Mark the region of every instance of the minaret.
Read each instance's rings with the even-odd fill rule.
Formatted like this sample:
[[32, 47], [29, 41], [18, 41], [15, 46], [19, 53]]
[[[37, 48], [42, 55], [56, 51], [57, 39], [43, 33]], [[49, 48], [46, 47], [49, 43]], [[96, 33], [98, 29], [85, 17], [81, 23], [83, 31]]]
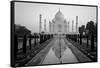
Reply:
[[42, 21], [41, 23], [42, 15], [40, 13], [40, 20], [39, 29], [39, 33], [41, 33], [42, 26], [41, 25]]
[[70, 31], [69, 20], [67, 25], [68, 27], [68, 33]]
[[53, 25], [53, 34], [55, 30], [54, 29], [54, 22]]
[[44, 32], [46, 32], [46, 19], [44, 19]]
[[55, 31], [55, 27], [54, 20], [52, 20], [52, 30], [53, 34]]
[[76, 32], [78, 32], [78, 16], [76, 16]]
[[74, 21], [72, 19], [72, 32], [74, 32]]
[[65, 34], [67, 31], [67, 25], [66, 20], [64, 21], [65, 25]]
[[65, 33], [67, 33], [67, 26], [65, 22]]
[[66, 22], [66, 33], [68, 32], [68, 28], [67, 30], [68, 26], [67, 21]]
[[49, 20], [49, 31], [51, 34], [51, 22]]

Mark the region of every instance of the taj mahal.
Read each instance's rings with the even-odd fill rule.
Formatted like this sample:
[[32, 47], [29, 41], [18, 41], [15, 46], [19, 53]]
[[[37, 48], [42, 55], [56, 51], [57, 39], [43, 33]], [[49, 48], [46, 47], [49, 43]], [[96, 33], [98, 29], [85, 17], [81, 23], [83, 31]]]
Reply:
[[[76, 28], [75, 26], [76, 30], [75, 28], [76, 31], [73, 31], [74, 29], [74, 21], [72, 20], [72, 32], [70, 32], [70, 28], [69, 30], [70, 24], [71, 22], [67, 21], [66, 20], [64, 17], [64, 16], [61, 11], [60, 8], [57, 13], [56, 12], [54, 19], [53, 17], [52, 21], [49, 21], [49, 33], [54, 34], [71, 34], [69, 33], [73, 34], [77, 34], [78, 32], [78, 16], [76, 16]], [[44, 30], [46, 33], [46, 20], [44, 20]], [[40, 16], [40, 33], [41, 31], [41, 14]]]

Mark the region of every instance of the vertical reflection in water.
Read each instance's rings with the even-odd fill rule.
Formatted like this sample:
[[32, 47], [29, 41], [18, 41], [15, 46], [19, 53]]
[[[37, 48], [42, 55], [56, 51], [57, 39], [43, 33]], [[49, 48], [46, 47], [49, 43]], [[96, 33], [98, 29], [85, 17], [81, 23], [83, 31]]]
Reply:
[[78, 61], [75, 56], [72, 52], [71, 50], [67, 45], [64, 40], [64, 38], [57, 38], [57, 39], [53, 45], [50, 49], [42, 64], [50, 64], [63, 63], [67, 63], [78, 62]]
[[49, 51], [42, 64], [54, 64], [59, 63], [59, 59], [56, 57], [52, 47], [51, 47]]
[[64, 53], [64, 52], [66, 49], [66, 45], [64, 43], [62, 38], [60, 37], [59, 37], [57, 42], [56, 45], [53, 46], [52, 49], [55, 54], [55, 55], [59, 60], [61, 64], [62, 62], [62, 57]]

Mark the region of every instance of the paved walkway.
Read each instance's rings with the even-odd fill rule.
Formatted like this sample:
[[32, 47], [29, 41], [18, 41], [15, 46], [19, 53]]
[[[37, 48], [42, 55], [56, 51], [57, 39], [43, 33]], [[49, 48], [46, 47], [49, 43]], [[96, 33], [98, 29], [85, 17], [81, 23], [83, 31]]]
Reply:
[[46, 55], [51, 47], [55, 41], [57, 39], [53, 38], [55, 39], [51, 39], [53, 40], [42, 50], [34, 57], [31, 59], [33, 60], [31, 60], [26, 64], [24, 65], [27, 66], [38, 65], [42, 62], [40, 61], [43, 61]]
[[71, 63], [86, 62], [91, 61], [91, 59], [90, 59], [80, 51], [67, 40], [68, 39], [62, 38], [54, 38], [43, 50], [34, 57], [32, 57], [34, 58], [25, 65], [27, 66], [32, 65], [36, 65], [51, 64], [66, 63]]
[[72, 51], [77, 58], [79, 62], [89, 62], [93, 61], [89, 58], [79, 50], [74, 46], [67, 40], [65, 38], [66, 45], [68, 45], [68, 46]]

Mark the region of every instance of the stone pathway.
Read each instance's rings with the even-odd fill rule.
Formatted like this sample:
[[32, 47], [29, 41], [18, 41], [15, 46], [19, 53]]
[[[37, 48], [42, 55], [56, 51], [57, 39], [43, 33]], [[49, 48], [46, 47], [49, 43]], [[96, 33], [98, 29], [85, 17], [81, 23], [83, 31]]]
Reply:
[[93, 61], [89, 58], [79, 50], [74, 46], [66, 39], [65, 38], [66, 46], [67, 44], [69, 48], [70, 48], [77, 58], [79, 62], [89, 62]]
[[56, 39], [52, 39], [52, 41], [42, 50], [34, 57], [31, 59], [33, 60], [31, 60], [26, 64], [24, 65], [26, 66], [39, 65], [40, 65], [41, 61], [43, 61], [45, 57], [53, 43]]

